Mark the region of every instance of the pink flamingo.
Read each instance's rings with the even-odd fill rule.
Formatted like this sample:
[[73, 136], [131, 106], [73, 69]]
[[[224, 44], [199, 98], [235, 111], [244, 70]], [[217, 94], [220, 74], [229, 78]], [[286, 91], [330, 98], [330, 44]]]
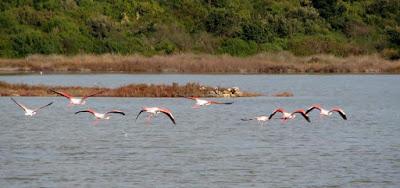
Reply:
[[50, 89], [50, 91], [62, 96], [68, 99], [69, 99], [69, 105], [67, 106], [78, 105], [84, 105], [86, 102], [87, 98], [94, 96], [103, 92], [105, 91], [103, 91], [97, 92], [92, 94], [81, 97], [74, 97], [67, 93], [63, 92], [57, 91]]
[[336, 112], [345, 120], [347, 120], [347, 117], [345, 112], [340, 108], [332, 108], [331, 110], [327, 110], [323, 108], [319, 105], [314, 105], [310, 107], [306, 112], [306, 114], [307, 114], [314, 110], [315, 109], [319, 110], [320, 112], [320, 116], [330, 116], [335, 112]]
[[138, 114], [135, 121], [137, 120], [141, 113], [145, 112], [149, 113], [149, 116], [147, 117], [147, 121], [150, 121], [150, 119], [160, 113], [162, 113], [166, 115], [170, 118], [173, 123], [173, 124], [177, 124], [176, 123], [174, 116], [173, 116], [171, 111], [167, 109], [156, 107], [145, 107], [141, 109], [141, 110]]
[[196, 104], [191, 108], [198, 108], [202, 106], [207, 106], [213, 104], [220, 104], [229, 105], [234, 103], [232, 102], [218, 102], [209, 100], [201, 99], [197, 97], [185, 97], [192, 100], [195, 100], [196, 102]]
[[275, 110], [270, 114], [269, 119], [271, 119], [275, 114], [279, 112], [280, 113], [282, 113], [282, 117], [280, 119], [284, 120], [284, 121], [288, 120], [293, 119], [296, 117], [296, 114], [300, 114], [309, 122], [311, 122], [308, 116], [303, 109], [300, 109], [290, 113], [285, 111], [284, 109], [280, 108], [279, 108]]

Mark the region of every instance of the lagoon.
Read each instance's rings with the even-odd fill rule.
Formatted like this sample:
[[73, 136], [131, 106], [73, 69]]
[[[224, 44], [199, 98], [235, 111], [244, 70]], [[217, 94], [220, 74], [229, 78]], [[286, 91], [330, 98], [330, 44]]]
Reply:
[[[394, 75], [187, 75], [120, 74], [67, 75], [0, 75], [0, 81], [29, 84], [97, 86], [116, 87], [131, 83], [178, 83], [197, 82], [207, 85], [227, 87], [237, 86], [246, 91], [260, 92], [266, 96], [250, 98], [214, 99], [235, 102], [229, 106], [211, 106], [199, 109], [192, 109], [193, 102], [187, 99], [175, 98], [108, 98], [96, 97], [88, 100], [87, 106], [68, 108], [66, 99], [59, 97], [15, 97], [28, 106], [39, 106], [49, 101], [55, 101], [54, 105], [40, 111], [36, 117], [24, 117], [22, 111], [7, 97], [0, 97], [0, 117], [2, 121], [0, 128], [0, 184], [6, 187], [156, 187], [263, 187], [400, 187], [400, 116], [398, 112], [400, 104], [400, 76]], [[268, 114], [279, 106], [291, 111], [300, 108], [305, 108], [317, 102], [327, 108], [340, 106], [347, 112], [349, 120], [344, 122], [338, 115], [321, 119], [317, 113], [311, 114], [311, 124], [300, 118], [283, 124], [278, 120], [273, 120], [261, 126], [255, 122], [244, 122], [239, 119]], [[150, 124], [145, 123], [144, 116], [135, 121], [136, 115], [142, 106], [164, 106], [172, 110], [177, 120], [177, 125], [173, 127], [168, 118], [160, 115]], [[99, 110], [120, 109], [127, 113], [126, 117], [114, 116], [94, 126], [92, 117], [85, 114], [73, 115], [74, 112], [88, 107]], [[283, 91], [294, 92], [294, 97], [281, 98], [268, 95]]]

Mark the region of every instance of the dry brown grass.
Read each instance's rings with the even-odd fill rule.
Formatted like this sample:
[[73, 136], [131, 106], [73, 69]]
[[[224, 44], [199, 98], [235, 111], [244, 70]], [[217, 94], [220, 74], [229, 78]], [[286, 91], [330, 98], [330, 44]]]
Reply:
[[[52, 89], [69, 93], [75, 96], [83, 96], [99, 92], [100, 91], [105, 91], [97, 96], [106, 97], [183, 97], [187, 96], [210, 97], [223, 97], [221, 96], [217, 96], [209, 94], [216, 90], [214, 87], [206, 86], [201, 85], [197, 83], [188, 83], [185, 85], [181, 85], [174, 83], [170, 85], [138, 84], [132, 84], [120, 87], [113, 89], [109, 88], [91, 87], [70, 87], [56, 86], [36, 85], [16, 84], [12, 84], [0, 81], [0, 96], [57, 96], [53, 93], [48, 90]], [[246, 92], [242, 92], [242, 97], [246, 97], [259, 96], [260, 94], [256, 93]], [[218, 90], [222, 91], [228, 88], [218, 88]]]
[[114, 72], [137, 73], [246, 73], [332, 73], [400, 73], [400, 61], [389, 61], [382, 58], [378, 55], [350, 56], [351, 57], [341, 58], [330, 55], [318, 55], [306, 57], [298, 57], [286, 52], [271, 54], [260, 54], [246, 58], [234, 57], [226, 55], [180, 54], [165, 56], [158, 56], [146, 57], [138, 55], [125, 56], [108, 54], [100, 55], [89, 55], [67, 56], [53, 55], [47, 56], [37, 55], [33, 55], [23, 59], [0, 59], [0, 73], [21, 72], [92, 72]]
[[274, 94], [271, 96], [278, 97], [292, 97], [295, 95], [291, 92], [285, 91], [286, 92], [282, 92]]

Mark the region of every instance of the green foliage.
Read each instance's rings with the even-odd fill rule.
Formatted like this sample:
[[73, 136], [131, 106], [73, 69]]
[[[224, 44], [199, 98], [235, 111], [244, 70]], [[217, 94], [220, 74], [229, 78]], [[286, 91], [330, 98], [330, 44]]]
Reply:
[[331, 35], [317, 35], [315, 36], [297, 36], [291, 39], [288, 45], [290, 51], [291, 51], [296, 55], [304, 56], [316, 54], [333, 54], [339, 56], [347, 56], [351, 54], [357, 55], [363, 53], [359, 46], [350, 44], [346, 42], [346, 40], [343, 36]]
[[277, 38], [276, 37], [273, 41], [266, 43], [260, 44], [260, 47], [261, 51], [269, 51], [276, 52], [286, 50], [288, 49], [287, 39]]
[[72, 55], [80, 53], [110, 53], [127, 54], [138, 53], [146, 55], [159, 54], [168, 54], [180, 52], [213, 53], [227, 53], [238, 56], [245, 56], [260, 52], [288, 50], [298, 55], [307, 55], [321, 53], [328, 53], [342, 56], [357, 54], [379, 52], [391, 59], [396, 58], [399, 51], [400, 0], [367, 0], [363, 1], [343, 0], [216, 0], [140, 0], [136, 1], [126, 0], [103, 0], [99, 1], [89, 0], [1, 0], [0, 5], [0, 57], [23, 57], [30, 54], [61, 54]]
[[14, 57], [14, 56], [12, 48], [12, 44], [9, 38], [2, 36], [0, 36], [0, 56], [3, 57]]
[[399, 27], [391, 28], [387, 28], [386, 31], [389, 41], [392, 45], [400, 47], [400, 25]]
[[163, 40], [165, 41], [162, 41], [156, 45], [155, 50], [161, 52], [165, 53], [166, 54], [172, 54], [176, 49], [176, 48], [175, 44], [168, 40]]
[[243, 25], [242, 39], [254, 41], [258, 43], [263, 43], [269, 41], [271, 41], [273, 38], [273, 32], [267, 29], [269, 28], [261, 24], [263, 23], [258, 22], [254, 22], [252, 23], [248, 23]]
[[236, 30], [235, 26], [238, 24], [234, 14], [226, 9], [222, 8], [213, 8], [215, 9], [211, 9], [211, 11], [206, 21], [206, 25], [207, 31], [215, 34], [221, 36], [227, 36], [232, 35], [234, 34]]
[[61, 48], [61, 47], [57, 40], [54, 40], [48, 36], [39, 31], [26, 29], [24, 32], [16, 34], [11, 36], [12, 44], [12, 49], [16, 52], [15, 55], [17, 57], [22, 57], [31, 54], [46, 54], [59, 53]]
[[231, 38], [233, 39], [228, 39], [223, 42], [220, 48], [220, 53], [227, 53], [231, 55], [238, 56], [245, 56], [252, 55], [256, 53], [257, 53], [257, 45], [254, 41], [250, 41], [248, 42], [239, 38]]

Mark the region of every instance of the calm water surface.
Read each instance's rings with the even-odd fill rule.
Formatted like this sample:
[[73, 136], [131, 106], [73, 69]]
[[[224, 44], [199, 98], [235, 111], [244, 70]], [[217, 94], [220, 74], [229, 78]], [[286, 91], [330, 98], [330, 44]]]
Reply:
[[[155, 98], [91, 98], [85, 107], [67, 107], [67, 101], [60, 97], [15, 97], [28, 106], [36, 107], [51, 101], [55, 103], [32, 118], [24, 116], [22, 111], [7, 97], [0, 97], [0, 181], [1, 187], [330, 187], [400, 187], [400, 85], [400, 76], [388, 75], [332, 75], [328, 76], [314, 75], [122, 75], [34, 75], [0, 76], [1, 81], [32, 84], [97, 86], [116, 87], [130, 83], [177, 83], [197, 82], [208, 85], [237, 86], [244, 90], [260, 92], [268, 96], [261, 97], [232, 99], [235, 103], [229, 106], [211, 106], [200, 109], [192, 109], [193, 102], [185, 99]], [[340, 106], [348, 113], [349, 121], [343, 121], [340, 117], [320, 118], [316, 112], [311, 115], [312, 124], [299, 118], [285, 124], [276, 119], [262, 126], [254, 122], [243, 122], [239, 119], [270, 113], [275, 107], [282, 107], [288, 110], [307, 107], [315, 102], [327, 107]], [[173, 111], [177, 121], [176, 127], [164, 116], [160, 115], [150, 124], [145, 123], [144, 116], [135, 121], [136, 114], [142, 106], [165, 106]], [[93, 125], [93, 118], [87, 114], [73, 115], [75, 111], [88, 107], [103, 111], [118, 109], [125, 111], [127, 116], [114, 115], [110, 120]], [[279, 91], [292, 91], [296, 97], [286, 98], [275, 98], [267, 95]], [[230, 99], [217, 99], [225, 101]]]

